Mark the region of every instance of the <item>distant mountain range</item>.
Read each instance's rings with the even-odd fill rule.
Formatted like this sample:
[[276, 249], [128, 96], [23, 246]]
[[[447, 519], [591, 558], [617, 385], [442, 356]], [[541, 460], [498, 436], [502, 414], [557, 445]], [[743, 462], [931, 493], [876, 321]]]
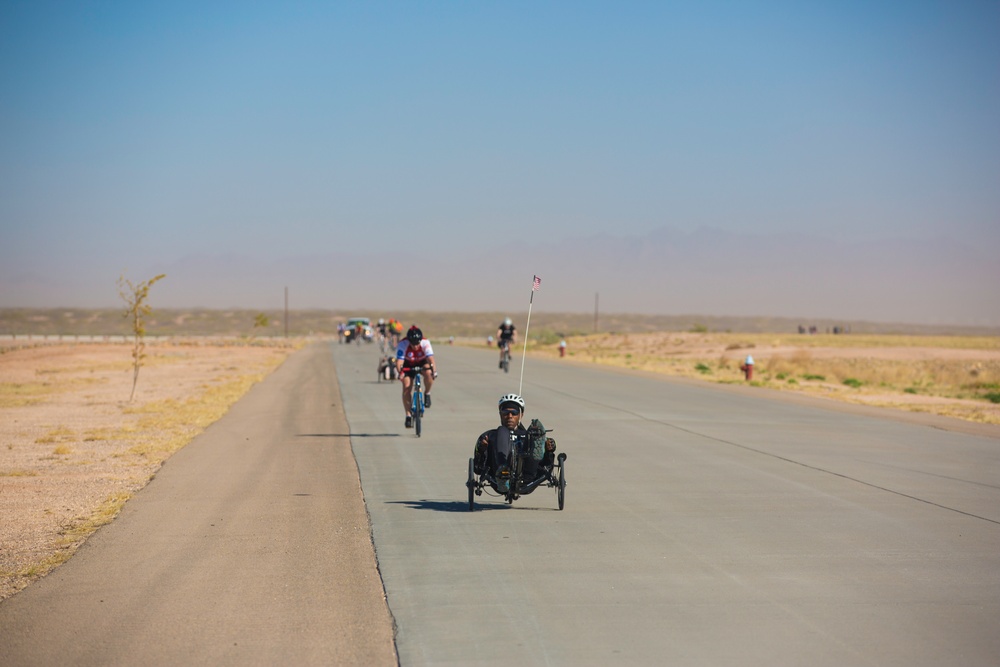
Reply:
[[[331, 252], [299, 257], [269, 259], [227, 255], [198, 255], [149, 268], [149, 276], [165, 272], [169, 278], [155, 285], [152, 298], [158, 306], [170, 308], [273, 308], [282, 306], [286, 286], [292, 308], [523, 312], [527, 310], [533, 274], [542, 277], [541, 290], [532, 297], [532, 307], [553, 312], [594, 312], [658, 314], [700, 314], [716, 316], [765, 316], [810, 319], [1000, 326], [1000, 265], [996, 248], [973, 247], [948, 237], [931, 240], [893, 239], [860, 243], [844, 243], [806, 234], [740, 234], [706, 227], [689, 234], [664, 228], [643, 236], [625, 237], [612, 234], [572, 238], [556, 244], [535, 244], [529, 239], [512, 240], [458, 256], [446, 251], [417, 258], [405, 252], [405, 247], [376, 256]], [[8, 278], [1, 273], [0, 306], [115, 305], [110, 299], [100, 304], [59, 302], [60, 290], [73, 294], [74, 276], [49, 276], [46, 284], [21, 287], [19, 295], [31, 294], [34, 303], [17, 302]]]

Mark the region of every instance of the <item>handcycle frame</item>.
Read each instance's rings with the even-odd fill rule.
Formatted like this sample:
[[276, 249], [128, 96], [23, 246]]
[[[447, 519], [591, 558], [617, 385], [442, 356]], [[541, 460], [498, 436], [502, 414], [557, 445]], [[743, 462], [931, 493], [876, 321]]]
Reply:
[[515, 442], [508, 460], [509, 479], [499, 480], [485, 471], [481, 474], [475, 474], [475, 457], [469, 459], [467, 484], [469, 511], [475, 511], [475, 498], [485, 492], [502, 497], [509, 504], [543, 486], [556, 489], [558, 509], [564, 510], [566, 485], [565, 472], [565, 463], [567, 456], [566, 452], [559, 453], [554, 462], [549, 466], [540, 466], [533, 480], [522, 480], [524, 461], [528, 454], [525, 450], [527, 439], [523, 438]]
[[384, 380], [391, 382], [398, 378], [395, 359], [393, 356], [386, 355], [380, 359], [378, 370], [378, 382], [380, 383]]
[[379, 384], [384, 380], [391, 382], [398, 378], [398, 374], [396, 366], [396, 360], [393, 349], [392, 351], [385, 337], [380, 337], [379, 343], [380, 351], [380, 356], [377, 374]]

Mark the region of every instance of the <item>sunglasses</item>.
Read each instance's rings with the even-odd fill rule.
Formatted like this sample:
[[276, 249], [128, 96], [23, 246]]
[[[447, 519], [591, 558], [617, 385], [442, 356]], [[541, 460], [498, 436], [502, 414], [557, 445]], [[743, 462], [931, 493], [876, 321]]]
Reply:
[[500, 409], [500, 414], [504, 416], [511, 415], [520, 415], [520, 410], [515, 408]]

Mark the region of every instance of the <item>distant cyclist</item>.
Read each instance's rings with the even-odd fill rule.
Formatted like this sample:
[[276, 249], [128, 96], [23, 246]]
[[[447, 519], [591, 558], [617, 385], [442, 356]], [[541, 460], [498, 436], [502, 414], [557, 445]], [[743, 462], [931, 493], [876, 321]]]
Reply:
[[503, 323], [499, 326], [497, 333], [497, 343], [500, 350], [500, 362], [499, 367], [503, 368], [504, 349], [516, 344], [516, 328], [510, 318], [506, 318]]
[[437, 373], [433, 350], [430, 342], [424, 338], [422, 331], [414, 324], [408, 331], [405, 339], [400, 341], [396, 349], [396, 363], [400, 379], [403, 385], [402, 394], [402, 400], [406, 414], [405, 421], [405, 428], [412, 428], [411, 404], [412, 400], [412, 381], [417, 372], [417, 368], [424, 367], [421, 372], [423, 377], [425, 390], [424, 399], [426, 408], [431, 408], [431, 397], [430, 392]]
[[402, 324], [397, 319], [393, 318], [388, 321], [388, 332], [393, 346], [396, 346], [401, 340], [401, 336], [403, 329]]

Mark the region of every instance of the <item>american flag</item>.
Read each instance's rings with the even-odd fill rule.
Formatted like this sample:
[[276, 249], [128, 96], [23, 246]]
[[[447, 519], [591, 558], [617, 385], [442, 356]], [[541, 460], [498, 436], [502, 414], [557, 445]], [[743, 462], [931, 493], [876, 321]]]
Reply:
[[541, 279], [536, 274], [533, 279], [533, 284], [532, 291], [538, 291], [540, 288]]

